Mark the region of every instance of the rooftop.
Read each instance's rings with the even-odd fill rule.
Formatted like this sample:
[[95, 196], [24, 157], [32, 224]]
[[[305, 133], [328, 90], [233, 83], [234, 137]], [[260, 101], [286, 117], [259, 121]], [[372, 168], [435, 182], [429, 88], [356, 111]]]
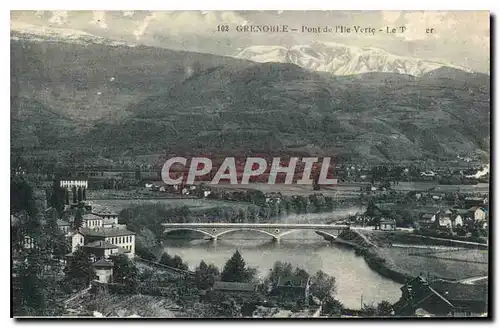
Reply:
[[57, 225], [60, 226], [70, 226], [71, 224], [72, 223], [62, 220], [58, 219], [57, 221]]
[[104, 259], [101, 259], [92, 264], [95, 267], [112, 267], [114, 266], [112, 262]]
[[255, 291], [257, 286], [254, 284], [250, 283], [228, 282], [220, 281], [216, 281], [213, 286], [214, 291], [215, 290], [226, 291], [246, 291], [248, 292]]
[[306, 281], [301, 280], [296, 277], [280, 277], [277, 284], [280, 287], [305, 287], [306, 285]]
[[106, 228], [98, 227], [93, 229], [87, 228], [83, 228], [81, 229], [81, 233], [85, 236], [106, 237], [115, 237], [131, 235], [135, 235], [136, 233], [130, 231], [124, 228]]
[[106, 225], [113, 224], [117, 221], [114, 219], [112, 219], [104, 218], [103, 221], [103, 225]]
[[91, 212], [94, 214], [100, 216], [106, 216], [104, 215], [111, 216], [118, 216], [118, 213], [115, 212], [106, 207], [97, 207]]
[[486, 197], [466, 197], [465, 200], [470, 201], [483, 201], [488, 198]]
[[476, 211], [478, 209], [482, 209], [480, 210], [486, 211], [486, 208], [483, 206], [474, 206], [470, 208], [469, 207], [468, 211]]
[[57, 179], [60, 181], [88, 181], [88, 178], [86, 177], [61, 177]]
[[98, 241], [91, 242], [83, 246], [83, 247], [92, 248], [112, 249], [115, 249], [119, 247], [103, 240], [100, 240]]
[[102, 217], [99, 216], [91, 213], [87, 213], [89, 214], [85, 214], [83, 215], [83, 219], [84, 221], [91, 220], [102, 220]]
[[453, 303], [453, 301], [486, 301], [488, 296], [488, 286], [483, 284], [484, 285], [465, 284], [456, 282], [452, 282], [441, 280], [437, 280], [430, 283], [430, 286], [435, 290]]

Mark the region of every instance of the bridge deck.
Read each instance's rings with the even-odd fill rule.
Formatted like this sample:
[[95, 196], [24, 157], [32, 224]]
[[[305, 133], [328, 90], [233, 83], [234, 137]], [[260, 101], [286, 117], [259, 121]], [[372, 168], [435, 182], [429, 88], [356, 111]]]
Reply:
[[347, 225], [321, 224], [298, 224], [276, 223], [163, 223], [162, 225], [166, 228], [174, 229], [175, 228], [237, 228], [260, 229], [268, 228], [289, 229], [309, 229], [313, 230], [324, 229], [347, 229], [351, 226]]

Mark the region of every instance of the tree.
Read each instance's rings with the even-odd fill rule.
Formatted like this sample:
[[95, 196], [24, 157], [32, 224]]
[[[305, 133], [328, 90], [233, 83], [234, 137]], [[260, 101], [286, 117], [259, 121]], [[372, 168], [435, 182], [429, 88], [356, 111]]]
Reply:
[[80, 187], [76, 190], [78, 190], [77, 193], [77, 197], [79, 204], [83, 199], [83, 192], [81, 187]]
[[333, 294], [335, 293], [336, 289], [336, 284], [335, 278], [328, 275], [320, 270], [311, 278], [311, 285], [310, 290], [311, 294], [315, 296], [323, 302], [324, 301]]
[[171, 256], [166, 252], [164, 252], [161, 257], [159, 263], [168, 266], [176, 268], [182, 270], [188, 270], [189, 267], [188, 267], [187, 263], [184, 263], [181, 258], [177, 255], [173, 257]]
[[213, 286], [214, 283], [219, 279], [220, 275], [219, 269], [213, 264], [208, 265], [203, 261], [201, 261], [199, 266], [195, 270], [195, 283], [198, 289], [207, 289]]
[[227, 261], [221, 274], [221, 280], [229, 282], [249, 282], [253, 281], [256, 276], [256, 270], [246, 267], [246, 264], [239, 251], [236, 251], [231, 258]]
[[11, 204], [11, 213], [26, 212], [28, 216], [34, 217], [37, 214], [37, 210], [31, 185], [22, 177], [12, 177], [11, 180], [10, 190]]
[[177, 255], [175, 255], [173, 259], [173, 267], [174, 267], [181, 270], [188, 270], [189, 268], [187, 264], [183, 262], [181, 257]]
[[113, 282], [118, 283], [124, 284], [130, 292], [135, 292], [138, 284], [138, 273], [137, 269], [135, 265], [127, 256], [123, 254], [119, 254], [112, 257], [113, 265]]
[[293, 268], [291, 263], [287, 262], [276, 261], [273, 266], [266, 278], [264, 282], [268, 285], [276, 285], [281, 277], [291, 277], [293, 274]]
[[13, 268], [12, 272], [13, 276], [12, 282], [13, 304], [13, 314], [17, 316], [49, 316], [62, 315], [63, 305], [56, 299], [61, 297], [62, 292], [60, 286], [53, 277], [47, 278], [43, 276], [43, 263], [47, 256], [36, 249], [29, 249], [25, 255], [23, 261], [19, 261]]
[[138, 181], [142, 181], [140, 167], [137, 167], [135, 171], [135, 180]]
[[343, 304], [339, 301], [335, 299], [331, 296], [328, 296], [324, 301], [322, 305], [322, 315], [333, 316], [339, 316], [343, 314], [344, 308]]
[[153, 232], [150, 229], [146, 228], [142, 228], [137, 236], [136, 241], [136, 248], [151, 249], [158, 245], [157, 239]]
[[[65, 254], [69, 253], [70, 249], [69, 245], [64, 235], [57, 224], [57, 214], [55, 210], [48, 214], [45, 225], [43, 227], [43, 243], [42, 247], [50, 253], [55, 259], [60, 260], [64, 259]], [[55, 263], [59, 264], [59, 260]]]
[[142, 247], [137, 247], [136, 245], [136, 255], [146, 260], [154, 262], [157, 262], [157, 257], [154, 253], [147, 249]]
[[64, 270], [65, 276], [66, 274], [66, 279], [72, 287], [81, 288], [87, 286], [93, 278], [94, 272], [91, 260], [88, 254], [81, 249], [74, 252], [72, 257], [68, 260], [67, 265]]
[[83, 210], [82, 208], [78, 208], [76, 211], [73, 223], [73, 229], [77, 230], [81, 228], [83, 224]]
[[76, 186], [73, 186], [72, 189], [72, 197], [73, 195], [72, 201], [73, 203], [77, 203], [77, 191]]
[[387, 301], [380, 301], [382, 302], [378, 303], [376, 309], [377, 315], [382, 316], [388, 316], [392, 315], [393, 309], [391, 303], [390, 303]]
[[209, 309], [209, 315], [212, 317], [218, 317], [229, 318], [236, 317], [240, 316], [241, 312], [241, 308], [233, 298], [225, 295], [217, 295], [213, 301], [212, 299], [211, 305]]
[[361, 310], [362, 316], [371, 317], [375, 316], [377, 313], [377, 308], [371, 305], [363, 304], [363, 306]]
[[[60, 264], [59, 260], [54, 259], [52, 252], [43, 246], [48, 246], [47, 229], [43, 229], [38, 213], [40, 212], [35, 201], [33, 190], [31, 184], [21, 176], [13, 176], [11, 180], [11, 212], [17, 219], [12, 224], [13, 247], [20, 246], [17, 250], [16, 259], [12, 264], [12, 292], [13, 314], [17, 316], [24, 316], [28, 315], [35, 316], [60, 315], [62, 306], [57, 300], [62, 292], [61, 285], [57, 283], [55, 276], [58, 272], [53, 264]], [[24, 249], [23, 245], [25, 235], [33, 238], [33, 247]]]

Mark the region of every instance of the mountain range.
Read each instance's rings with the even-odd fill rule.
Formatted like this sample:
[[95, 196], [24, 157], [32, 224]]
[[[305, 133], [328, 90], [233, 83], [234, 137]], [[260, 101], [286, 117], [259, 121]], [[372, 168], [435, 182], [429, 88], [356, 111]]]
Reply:
[[319, 43], [312, 48], [298, 47], [293, 52], [277, 49], [272, 56], [254, 57], [248, 48], [235, 58], [137, 45], [131, 45], [71, 32], [51, 31], [38, 35], [25, 29], [11, 32], [11, 144], [13, 149], [77, 149], [85, 148], [117, 154], [127, 151], [144, 154], [163, 152], [190, 152], [196, 154], [211, 152], [296, 152], [335, 156], [347, 160], [370, 162], [410, 160], [440, 160], [473, 153], [487, 155], [489, 151], [490, 103], [490, 79], [488, 75], [412, 59], [405, 60], [378, 50], [363, 51], [354, 55], [351, 47], [342, 54], [341, 47], [330, 47], [319, 52]]
[[419, 76], [435, 69], [442, 67], [451, 67], [471, 72], [468, 68], [455, 66], [451, 64], [408, 57], [398, 56], [389, 53], [381, 49], [368, 47], [362, 48], [329, 42], [315, 42], [310, 45], [296, 45], [291, 47], [275, 46], [250, 46], [238, 53], [235, 57], [262, 63], [268, 62], [291, 63], [310, 70], [315, 71], [328, 72], [335, 75], [349, 75], [373, 72], [398, 73]]

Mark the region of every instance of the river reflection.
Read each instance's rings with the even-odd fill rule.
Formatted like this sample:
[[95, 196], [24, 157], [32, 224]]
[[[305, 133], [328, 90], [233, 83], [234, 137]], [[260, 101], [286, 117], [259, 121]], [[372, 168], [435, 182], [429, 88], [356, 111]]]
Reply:
[[235, 251], [239, 250], [248, 265], [257, 269], [261, 277], [268, 274], [275, 261], [284, 261], [289, 262], [296, 266], [303, 268], [311, 274], [320, 269], [337, 279], [337, 298], [346, 306], [354, 309], [360, 307], [361, 298], [366, 305], [386, 300], [392, 303], [397, 301], [401, 294], [399, 289], [401, 285], [383, 277], [370, 269], [362, 257], [356, 255], [352, 249], [336, 244], [330, 244], [312, 231], [301, 231], [285, 236], [278, 245], [262, 234], [249, 231], [247, 232], [236, 232], [222, 237], [215, 242], [201, 239], [191, 240], [182, 240], [168, 239], [164, 241], [165, 251], [172, 255], [178, 255], [193, 269], [203, 260], [207, 263], [212, 263], [222, 269], [225, 263]]

